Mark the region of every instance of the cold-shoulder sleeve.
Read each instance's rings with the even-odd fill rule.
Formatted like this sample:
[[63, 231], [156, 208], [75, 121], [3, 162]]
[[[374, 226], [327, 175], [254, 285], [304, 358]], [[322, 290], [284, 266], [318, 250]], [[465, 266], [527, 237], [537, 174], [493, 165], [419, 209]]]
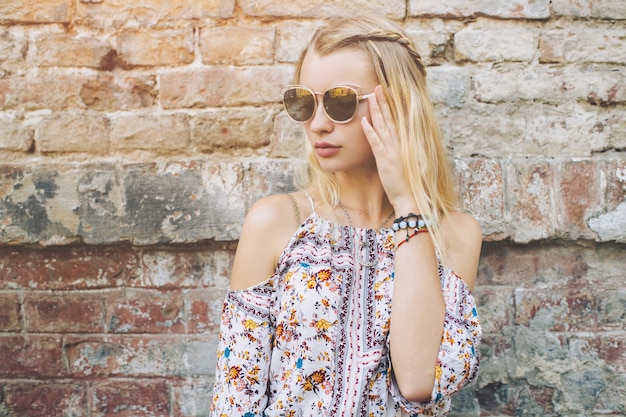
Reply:
[[400, 407], [410, 414], [439, 416], [446, 414], [450, 407], [451, 396], [476, 378], [478, 372], [479, 362], [478, 345], [482, 335], [482, 331], [479, 321], [475, 300], [468, 286], [452, 271], [446, 270], [441, 276], [441, 283], [446, 308], [444, 323], [443, 334], [436, 365], [435, 380], [430, 401], [422, 403], [410, 402], [403, 398], [393, 377], [393, 372], [390, 372], [390, 387], [393, 398]]
[[267, 394], [269, 367], [273, 334], [270, 318], [271, 285], [267, 283], [246, 290], [228, 291], [222, 310], [220, 336], [217, 355], [216, 374], [210, 417], [237, 416], [261, 417], [267, 403]]

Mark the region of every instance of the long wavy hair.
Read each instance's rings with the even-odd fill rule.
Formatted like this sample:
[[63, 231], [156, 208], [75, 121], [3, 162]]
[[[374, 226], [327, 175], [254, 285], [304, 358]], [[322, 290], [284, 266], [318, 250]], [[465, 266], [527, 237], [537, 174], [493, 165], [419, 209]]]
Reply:
[[[298, 83], [304, 58], [309, 51], [314, 51], [322, 56], [345, 50], [363, 51], [370, 57], [377, 77], [386, 97], [398, 132], [402, 154], [402, 167], [409, 181], [411, 192], [423, 217], [430, 222], [431, 236], [441, 255], [445, 256], [445, 246], [440, 230], [440, 220], [447, 212], [459, 209], [459, 200], [451, 167], [445, 153], [433, 107], [427, 91], [426, 70], [414, 45], [402, 28], [386, 19], [370, 16], [350, 19], [345, 18], [334, 20], [318, 29], [301, 55], [296, 67], [295, 82]], [[308, 165], [303, 186], [317, 188], [320, 193], [321, 204], [331, 213], [340, 201], [339, 189], [334, 174], [322, 169], [310, 145], [308, 151]]]

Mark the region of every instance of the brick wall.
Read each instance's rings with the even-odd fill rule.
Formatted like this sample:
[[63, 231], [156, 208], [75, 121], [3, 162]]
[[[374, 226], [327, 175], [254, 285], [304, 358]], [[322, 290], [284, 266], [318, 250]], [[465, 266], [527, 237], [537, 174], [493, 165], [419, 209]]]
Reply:
[[408, 1], [142, 0], [2, 0], [0, 8], [0, 416], [160, 416], [175, 417], [206, 416], [211, 392], [219, 314], [242, 219], [251, 203], [264, 195], [291, 190], [302, 152], [303, 134], [281, 113], [279, 87], [290, 80], [295, 59], [321, 18], [371, 11], [400, 21], [413, 37], [428, 67], [431, 90], [465, 203], [481, 223], [485, 236], [476, 293], [485, 332], [480, 380], [454, 399], [454, 416], [562, 416], [626, 414], [626, 116], [626, 5], [622, 0]]

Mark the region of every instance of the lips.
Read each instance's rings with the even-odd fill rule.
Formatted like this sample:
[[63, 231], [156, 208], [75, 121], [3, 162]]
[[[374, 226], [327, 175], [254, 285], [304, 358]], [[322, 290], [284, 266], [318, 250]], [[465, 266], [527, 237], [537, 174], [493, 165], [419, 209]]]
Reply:
[[319, 156], [324, 157], [328, 157], [333, 155], [339, 151], [340, 147], [327, 142], [318, 142], [314, 144], [316, 151], [316, 152]]

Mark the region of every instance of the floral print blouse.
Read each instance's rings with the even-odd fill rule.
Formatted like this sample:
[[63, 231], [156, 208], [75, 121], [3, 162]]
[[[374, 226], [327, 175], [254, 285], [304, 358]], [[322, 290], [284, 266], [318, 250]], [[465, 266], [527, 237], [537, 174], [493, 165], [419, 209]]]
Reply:
[[[389, 352], [389, 330], [393, 288], [394, 238], [392, 228], [368, 229], [337, 225], [313, 212], [298, 229], [281, 255], [275, 273], [267, 280], [246, 290], [228, 290], [222, 312], [220, 340], [217, 355], [216, 377], [211, 408], [212, 417], [311, 416], [356, 416], [445, 415], [450, 407], [450, 396], [475, 378], [478, 371], [478, 344], [482, 333], [473, 296], [465, 283], [452, 271], [440, 267], [439, 275], [446, 306], [443, 336], [436, 366], [436, 376], [430, 403], [409, 402], [402, 397], [394, 381]], [[370, 262], [376, 266], [361, 266]]]

